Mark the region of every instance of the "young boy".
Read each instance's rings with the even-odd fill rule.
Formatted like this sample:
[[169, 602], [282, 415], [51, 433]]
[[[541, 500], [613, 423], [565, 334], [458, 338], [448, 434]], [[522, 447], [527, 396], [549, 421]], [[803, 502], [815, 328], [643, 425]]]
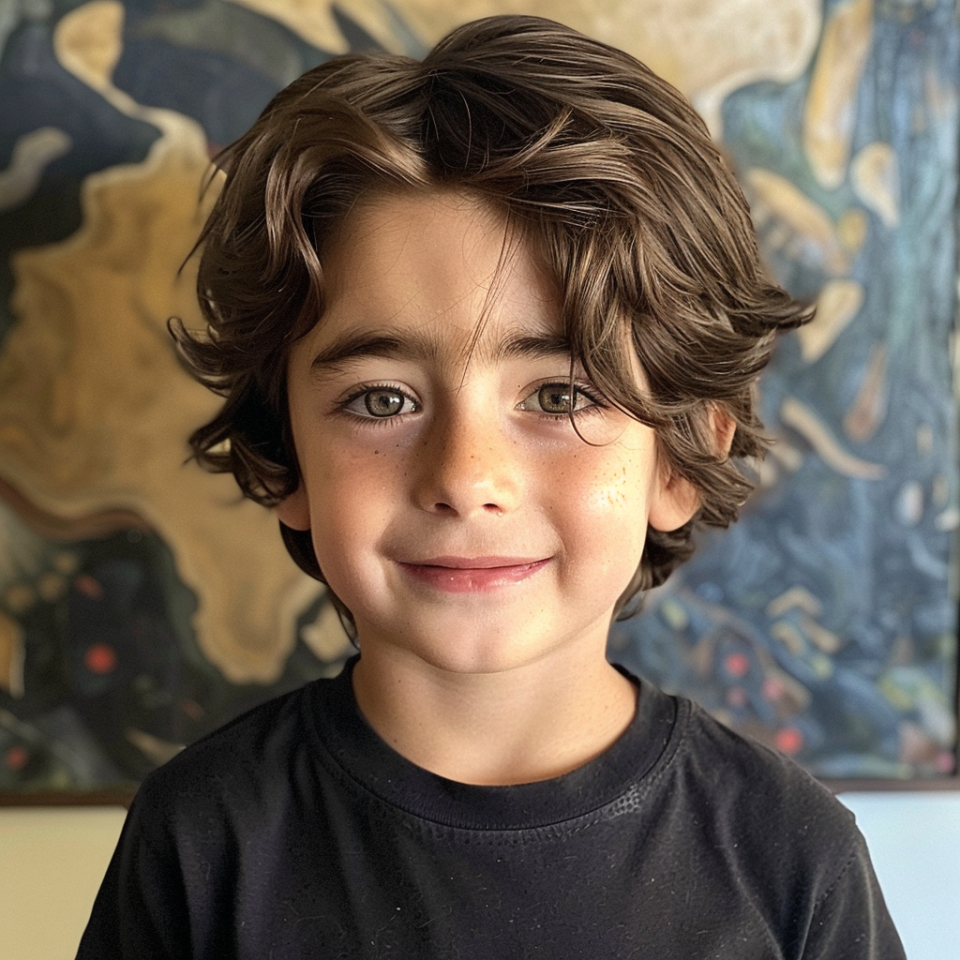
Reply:
[[777, 331], [807, 319], [802, 309], [763, 278], [746, 204], [701, 122], [680, 95], [631, 57], [542, 19], [500, 16], [455, 30], [422, 63], [383, 55], [335, 59], [292, 83], [221, 160], [227, 181], [202, 236], [199, 294], [210, 330], [203, 339], [175, 327], [181, 349], [199, 378], [226, 398], [221, 414], [192, 438], [200, 461], [233, 474], [246, 494], [276, 510], [287, 545], [300, 566], [326, 583], [360, 652], [342, 674], [263, 705], [194, 745], [142, 784], [80, 948], [81, 958], [549, 958], [799, 958], [892, 960], [904, 956], [852, 817], [791, 762], [724, 729], [687, 700], [668, 696], [605, 661], [610, 619], [688, 556], [694, 523], [728, 524], [750, 488], [734, 461], [763, 453], [752, 393]]

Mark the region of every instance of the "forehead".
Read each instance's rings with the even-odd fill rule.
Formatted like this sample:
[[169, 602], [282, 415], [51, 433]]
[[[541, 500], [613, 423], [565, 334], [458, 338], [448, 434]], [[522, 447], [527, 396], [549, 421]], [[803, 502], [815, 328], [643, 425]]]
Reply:
[[322, 342], [352, 334], [404, 332], [432, 342], [435, 349], [454, 356], [496, 350], [497, 342], [526, 334], [561, 339], [558, 296], [525, 239], [494, 206], [461, 192], [439, 191], [428, 193], [369, 196], [354, 208], [323, 252], [326, 309], [311, 338]]

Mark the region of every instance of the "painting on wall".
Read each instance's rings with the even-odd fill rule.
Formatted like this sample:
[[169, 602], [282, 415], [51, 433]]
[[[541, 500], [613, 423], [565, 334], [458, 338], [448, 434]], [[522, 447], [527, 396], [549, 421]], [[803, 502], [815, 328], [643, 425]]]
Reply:
[[[285, 554], [272, 514], [240, 498], [232, 478], [209, 475], [187, 461], [186, 437], [217, 403], [179, 368], [164, 324], [171, 315], [199, 325], [190, 264], [180, 269], [203, 219], [200, 185], [213, 155], [247, 128], [273, 93], [308, 68], [342, 52], [378, 48], [419, 57], [452, 26], [499, 7], [484, 0], [316, 0], [7, 0], [0, 11], [0, 789], [4, 802], [104, 800], [129, 794], [144, 775], [196, 738], [264, 699], [338, 670], [352, 650], [321, 587], [301, 574]], [[665, 0], [598, 0], [587, 8], [570, 0], [535, 0], [522, 9], [560, 20], [638, 55], [689, 95], [724, 148], [750, 200], [768, 268], [791, 292], [818, 305], [816, 322], [780, 344], [762, 386], [762, 410], [774, 443], [753, 499], [731, 531], [701, 537], [695, 558], [648, 598], [642, 614], [611, 629], [610, 657], [670, 690], [689, 694], [727, 723], [785, 752], [822, 778], [938, 782], [957, 775], [957, 615], [954, 548], [958, 518], [954, 336], [957, 280], [956, 211], [960, 26], [954, 0], [714, 0], [678, 5]]]

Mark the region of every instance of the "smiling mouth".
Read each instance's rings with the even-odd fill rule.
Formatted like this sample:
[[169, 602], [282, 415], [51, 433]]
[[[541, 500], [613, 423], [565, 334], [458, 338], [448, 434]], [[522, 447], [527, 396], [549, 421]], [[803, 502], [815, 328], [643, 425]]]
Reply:
[[399, 566], [409, 577], [422, 584], [443, 591], [454, 593], [477, 592], [496, 589], [520, 583], [533, 576], [549, 563], [550, 558], [534, 559], [511, 557], [489, 556], [472, 558], [456, 557], [438, 557], [415, 563], [399, 562]]

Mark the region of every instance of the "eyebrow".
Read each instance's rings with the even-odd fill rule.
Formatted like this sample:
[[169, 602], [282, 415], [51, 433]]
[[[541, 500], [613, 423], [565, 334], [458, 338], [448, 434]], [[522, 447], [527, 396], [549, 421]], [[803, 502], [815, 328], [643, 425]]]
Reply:
[[[318, 351], [311, 362], [311, 372], [321, 373], [341, 368], [354, 360], [370, 357], [436, 362], [441, 357], [441, 351], [435, 338], [418, 332], [399, 334], [374, 331], [362, 331], [341, 335]], [[480, 362], [499, 361], [516, 358], [543, 358], [556, 357], [571, 358], [571, 345], [569, 339], [561, 334], [539, 334], [517, 333], [506, 337], [492, 347], [471, 351], [471, 356], [479, 356]]]

